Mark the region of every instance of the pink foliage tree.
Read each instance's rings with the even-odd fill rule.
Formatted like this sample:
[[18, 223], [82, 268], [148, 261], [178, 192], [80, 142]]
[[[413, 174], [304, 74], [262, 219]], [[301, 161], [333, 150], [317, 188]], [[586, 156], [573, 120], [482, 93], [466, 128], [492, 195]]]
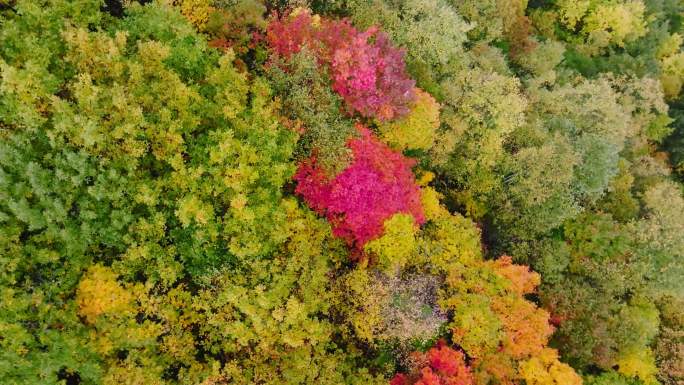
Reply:
[[281, 18], [274, 16], [272, 21], [268, 25], [266, 39], [271, 50], [275, 53], [287, 59], [293, 54], [299, 52], [305, 43], [315, 41], [314, 36], [314, 30], [312, 16], [307, 12], [303, 12], [295, 16], [285, 16]]
[[374, 137], [368, 129], [358, 126], [360, 136], [349, 140], [348, 147], [352, 150], [353, 162], [338, 175], [330, 180], [324, 170], [316, 165], [315, 158], [301, 164], [294, 178], [298, 182], [296, 193], [303, 197], [310, 207], [328, 219], [333, 226], [333, 234], [346, 240], [348, 244], [358, 250], [362, 249], [365, 243], [381, 235], [383, 231], [383, 222], [396, 213], [403, 213], [412, 215], [418, 225], [425, 222], [420, 199], [420, 192], [411, 169], [416, 162], [394, 151]]
[[362, 33], [354, 28], [348, 20], [314, 19], [309, 12], [301, 12], [296, 15], [275, 18], [270, 22], [267, 32], [267, 42], [274, 53], [286, 58], [299, 51], [305, 46], [317, 56], [320, 65], [328, 67], [333, 82], [332, 87], [345, 101], [349, 112], [357, 112], [363, 116], [375, 118], [382, 121], [390, 120], [403, 116], [409, 112], [409, 107], [415, 100], [414, 82], [406, 73], [404, 59], [404, 51], [393, 47], [386, 35], [373, 27]]

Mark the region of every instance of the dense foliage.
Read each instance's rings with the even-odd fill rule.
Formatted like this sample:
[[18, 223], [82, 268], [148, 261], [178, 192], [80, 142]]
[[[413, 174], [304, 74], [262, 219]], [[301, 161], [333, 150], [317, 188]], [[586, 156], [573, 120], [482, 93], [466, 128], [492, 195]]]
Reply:
[[361, 249], [368, 241], [381, 235], [383, 231], [383, 222], [393, 215], [399, 213], [411, 214], [416, 225], [423, 224], [424, 218], [420, 201], [420, 192], [415, 182], [411, 167], [414, 163], [399, 153], [394, 152], [376, 138], [365, 127], [359, 127], [359, 138], [349, 139], [348, 146], [351, 150], [353, 162], [330, 181], [325, 171], [316, 165], [315, 158], [302, 163], [294, 178], [297, 183], [296, 192], [301, 195], [312, 209], [326, 216], [332, 225], [334, 234], [347, 240], [350, 245]]
[[682, 52], [684, 5], [680, 0], [281, 0], [0, 0], [0, 384], [164, 384], [683, 385], [684, 379], [684, 56]]

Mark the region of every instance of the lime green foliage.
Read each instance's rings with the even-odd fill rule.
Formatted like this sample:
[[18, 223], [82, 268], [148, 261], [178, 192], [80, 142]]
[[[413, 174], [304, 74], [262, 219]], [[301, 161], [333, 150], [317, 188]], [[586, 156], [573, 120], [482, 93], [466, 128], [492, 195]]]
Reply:
[[[562, 29], [559, 33], [559, 37], [566, 39], [577, 49], [589, 55], [596, 55], [604, 52], [611, 47], [622, 47], [626, 44], [646, 34], [646, 7], [643, 1], [639, 0], [615, 1], [593, 0], [561, 0], [555, 2], [549, 9], [539, 10], [532, 16], [535, 22], [544, 25], [552, 19]], [[573, 31], [579, 31], [575, 35]]]
[[[426, 210], [426, 217], [429, 222], [424, 231], [423, 236], [418, 239], [420, 252], [416, 258], [412, 260], [415, 264], [430, 266], [438, 271], [445, 271], [457, 261], [469, 262], [478, 260], [482, 258], [482, 250], [480, 242], [481, 232], [470, 219], [464, 217], [458, 213], [450, 214], [446, 208], [438, 204], [430, 210]], [[435, 203], [431, 198], [437, 198], [431, 193], [426, 193], [423, 201], [425, 206]]]
[[673, 98], [680, 94], [684, 80], [684, 53], [681, 52], [680, 47], [682, 43], [682, 37], [675, 33], [666, 40], [660, 48], [658, 55], [660, 59], [660, 64], [662, 73], [660, 79], [665, 93], [668, 98]]
[[379, 128], [382, 140], [389, 144], [392, 148], [402, 150], [412, 149], [427, 150], [431, 148], [436, 138], [437, 130], [439, 126], [439, 104], [427, 93], [416, 89], [416, 101], [407, 116], [398, 120], [379, 124]]
[[650, 349], [645, 349], [643, 350], [625, 353], [617, 360], [618, 372], [628, 377], [635, 377], [648, 384], [658, 383], [655, 377], [657, 370], [655, 363], [655, 357]]
[[417, 228], [413, 216], [409, 214], [400, 214], [393, 215], [383, 223], [384, 231], [382, 236], [369, 242], [364, 245], [364, 251], [376, 257], [378, 267], [383, 270], [392, 271], [398, 270], [407, 264], [409, 258], [415, 251], [415, 235]]
[[[523, 123], [523, 113], [527, 103], [520, 94], [520, 85], [517, 79], [483, 71], [474, 71], [467, 76], [463, 73], [454, 78], [455, 82], [445, 85], [444, 89], [449, 101], [452, 110], [445, 114], [445, 120], [460, 119], [468, 123], [468, 127], [479, 128], [478, 133], [463, 133], [463, 135], [478, 135], [482, 136], [491, 135], [495, 143], [491, 145], [497, 148], [485, 149], [488, 155], [493, 157], [497, 149], [500, 151], [501, 138]], [[486, 144], [492, 140], [481, 140]]]
[[354, 269], [338, 279], [336, 290], [342, 294], [338, 296], [340, 302], [338, 306], [346, 321], [348, 328], [347, 333], [353, 333], [358, 339], [372, 343], [377, 339], [383, 339], [382, 333], [384, 328], [382, 316], [381, 315], [382, 307], [388, 298], [388, 293], [385, 291], [373, 286], [373, 275], [368, 269]]
[[680, 278], [684, 270], [680, 262], [684, 252], [684, 241], [680, 235], [684, 229], [684, 221], [681, 214], [684, 210], [684, 200], [681, 187], [673, 182], [669, 181], [662, 181], [647, 189], [643, 196], [643, 203], [645, 211], [645, 216], [641, 221], [631, 223], [630, 232], [637, 246], [636, 254], [649, 263], [652, 273], [656, 275], [650, 282], [651, 296], [658, 296], [666, 294], [674, 296], [681, 294], [684, 290], [684, 286]]
[[580, 210], [572, 194], [573, 170], [580, 162], [578, 155], [573, 151], [568, 139], [558, 133], [550, 135], [536, 130], [530, 130], [528, 136], [545, 138], [536, 146], [523, 148], [514, 154], [508, 166], [509, 173], [505, 183], [506, 192], [493, 219], [495, 225], [506, 229], [505, 233], [516, 237], [529, 238], [557, 227], [564, 219], [576, 215]]
[[502, 38], [504, 34], [504, 25], [507, 21], [500, 17], [501, 8], [512, 8], [516, 6], [509, 4], [505, 4], [505, 2], [496, 0], [487, 0], [483, 1], [473, 1], [453, 2], [460, 14], [473, 23], [474, 27], [470, 32], [471, 36], [476, 39], [483, 39], [489, 41], [497, 40]]

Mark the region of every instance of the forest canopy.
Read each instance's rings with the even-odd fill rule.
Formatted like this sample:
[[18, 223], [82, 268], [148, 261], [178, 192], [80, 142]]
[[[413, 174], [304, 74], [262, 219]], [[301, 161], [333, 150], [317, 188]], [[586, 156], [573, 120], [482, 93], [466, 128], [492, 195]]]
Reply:
[[673, 0], [0, 0], [0, 383], [10, 385], [147, 384], [632, 385], [684, 385], [684, 2]]

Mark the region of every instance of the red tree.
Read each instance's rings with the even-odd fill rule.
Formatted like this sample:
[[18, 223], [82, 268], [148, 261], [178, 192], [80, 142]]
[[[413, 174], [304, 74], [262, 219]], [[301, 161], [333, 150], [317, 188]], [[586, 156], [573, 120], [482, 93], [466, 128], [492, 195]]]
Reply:
[[401, 153], [391, 150], [388, 146], [381, 142], [367, 129], [359, 126], [360, 137], [352, 139], [348, 142], [348, 147], [352, 150], [353, 162], [338, 175], [331, 179], [326, 175], [325, 171], [316, 165], [315, 158], [301, 164], [294, 178], [298, 182], [296, 193], [302, 196], [311, 208], [327, 218], [333, 226], [333, 234], [346, 240], [349, 245], [361, 250], [365, 243], [381, 235], [384, 221], [396, 213], [405, 213], [413, 216], [417, 224], [421, 224], [425, 221], [420, 200], [420, 192], [411, 169], [415, 161], [405, 157]]
[[407, 374], [399, 373], [390, 381], [390, 385], [472, 385], [474, 381], [470, 369], [465, 363], [463, 353], [447, 346], [443, 340], [440, 340], [435, 347], [431, 348], [427, 353], [414, 353], [413, 356], [414, 367], [411, 373]]
[[394, 119], [407, 114], [415, 98], [414, 86], [415, 82], [407, 75], [403, 58], [404, 51], [393, 47], [385, 34], [373, 27], [364, 32], [357, 31], [348, 20], [338, 20], [320, 19], [307, 12], [300, 12], [295, 15], [291, 15], [280, 18], [274, 17], [267, 28], [267, 42], [274, 53], [286, 58], [299, 51], [305, 46], [316, 56], [320, 64], [328, 68], [333, 82], [332, 87], [345, 101], [349, 112], [359, 112], [362, 116], [375, 118], [382, 121]]

